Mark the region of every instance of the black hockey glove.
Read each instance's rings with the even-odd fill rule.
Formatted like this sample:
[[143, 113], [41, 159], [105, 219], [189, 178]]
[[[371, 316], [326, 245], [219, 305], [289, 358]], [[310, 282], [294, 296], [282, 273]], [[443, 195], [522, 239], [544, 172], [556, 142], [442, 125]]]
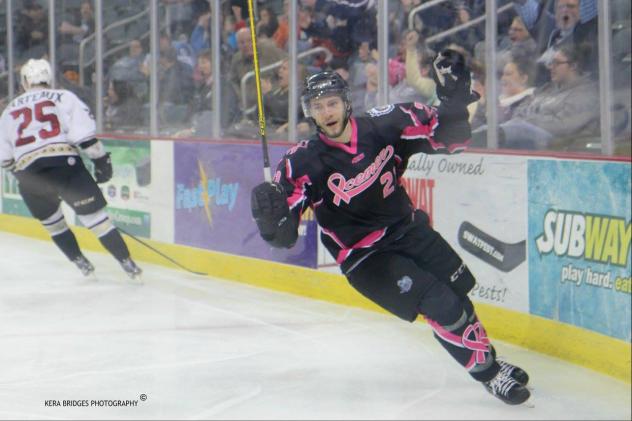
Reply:
[[96, 159], [91, 159], [94, 164], [94, 176], [97, 183], [104, 183], [108, 181], [112, 178], [113, 172], [110, 155], [110, 153], [106, 153], [105, 155], [101, 157]]
[[265, 182], [256, 186], [251, 193], [251, 207], [252, 215], [264, 240], [269, 241], [273, 240], [276, 235], [279, 228], [290, 216], [290, 212], [286, 195], [282, 188], [279, 184]]
[[471, 90], [471, 82], [470, 69], [466, 66], [464, 56], [455, 50], [447, 49], [439, 53], [434, 59], [432, 73], [436, 86], [437, 96], [446, 107], [465, 107], [470, 103], [478, 101], [481, 96], [476, 92]]

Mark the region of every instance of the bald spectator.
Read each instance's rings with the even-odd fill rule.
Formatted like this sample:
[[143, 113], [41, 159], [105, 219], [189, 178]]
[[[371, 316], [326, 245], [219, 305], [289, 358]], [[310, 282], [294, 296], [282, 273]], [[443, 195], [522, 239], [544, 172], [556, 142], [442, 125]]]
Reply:
[[[228, 74], [235, 90], [241, 94], [241, 81], [245, 74], [254, 70], [253, 47], [249, 28], [242, 28], [237, 31], [237, 35], [238, 52], [233, 55]], [[260, 69], [270, 64], [278, 62], [286, 58], [287, 54], [276, 46], [274, 42], [268, 38], [262, 37], [257, 39], [258, 57]], [[248, 106], [256, 104], [256, 90], [255, 77], [249, 79], [247, 86], [247, 102]]]

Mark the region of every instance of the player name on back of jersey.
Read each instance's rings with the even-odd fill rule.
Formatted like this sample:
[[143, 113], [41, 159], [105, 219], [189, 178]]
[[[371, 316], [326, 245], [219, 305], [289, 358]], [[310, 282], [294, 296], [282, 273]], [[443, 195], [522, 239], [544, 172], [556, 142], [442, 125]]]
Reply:
[[64, 92], [62, 91], [42, 89], [37, 91], [26, 93], [13, 100], [10, 106], [13, 107], [20, 106], [24, 106], [30, 103], [32, 103], [44, 98], [57, 102], [61, 102]]

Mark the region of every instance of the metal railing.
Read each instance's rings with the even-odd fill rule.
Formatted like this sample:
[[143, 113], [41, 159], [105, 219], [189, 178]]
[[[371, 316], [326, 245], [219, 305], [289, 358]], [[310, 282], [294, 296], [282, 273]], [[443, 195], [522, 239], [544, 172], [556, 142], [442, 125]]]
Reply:
[[[256, 104], [249, 109], [248, 107], [247, 88], [247, 83], [255, 74], [254, 70], [246, 73], [242, 78], [240, 84], [242, 104], [242, 111], [246, 114], [252, 113], [256, 108]], [[315, 54], [325, 53], [325, 62], [330, 62], [333, 56], [330, 50], [324, 47], [320, 46], [302, 52], [297, 55], [297, 59], [301, 59]], [[276, 62], [260, 68], [260, 74], [269, 72], [281, 66], [285, 59]]]
[[[464, 23], [442, 32], [429, 37], [425, 39], [426, 44], [431, 44], [439, 41], [462, 30], [464, 30], [470, 27], [486, 21], [486, 15], [482, 15], [468, 21]], [[498, 8], [496, 14], [499, 15], [509, 10], [513, 9], [513, 3], [511, 3]]]
[[414, 27], [414, 18], [417, 13], [426, 9], [442, 3], [452, 1], [450, 0], [433, 0], [426, 3], [424, 3], [414, 8], [409, 12], [408, 19], [408, 25], [409, 29], [413, 29]]
[[[79, 82], [81, 86], [85, 86], [85, 69], [96, 61], [96, 57], [92, 57], [89, 61], [85, 59], [85, 52], [87, 44], [94, 41], [97, 33], [94, 33], [81, 40], [79, 47]], [[107, 32], [134, 21], [150, 13], [146, 10], [113, 23], [103, 29], [103, 34], [106, 36]], [[109, 50], [104, 53], [103, 60], [118, 52], [127, 48], [131, 40], [128, 41]], [[146, 33], [141, 35], [138, 39], [143, 39], [149, 36], [149, 29]]]

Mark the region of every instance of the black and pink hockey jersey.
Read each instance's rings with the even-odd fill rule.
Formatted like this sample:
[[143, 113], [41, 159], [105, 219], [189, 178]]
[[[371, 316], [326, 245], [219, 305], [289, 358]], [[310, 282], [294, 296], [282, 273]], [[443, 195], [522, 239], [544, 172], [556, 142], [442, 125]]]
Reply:
[[[309, 207], [313, 208], [318, 224], [322, 227], [321, 241], [346, 273], [370, 253], [400, 237], [411, 220], [414, 208], [400, 180], [406, 168], [408, 158], [415, 153], [454, 153], [464, 150], [470, 134], [468, 121], [451, 122], [448, 127], [439, 127], [441, 122], [436, 109], [419, 103], [404, 103], [373, 108], [363, 117], [351, 118], [352, 134], [351, 142], [345, 144], [335, 143], [321, 133], [309, 140], [302, 141], [288, 151], [279, 164], [273, 180], [283, 186], [292, 215], [297, 218]], [[438, 133], [450, 133], [448, 143], [446, 134], [438, 137]]]

